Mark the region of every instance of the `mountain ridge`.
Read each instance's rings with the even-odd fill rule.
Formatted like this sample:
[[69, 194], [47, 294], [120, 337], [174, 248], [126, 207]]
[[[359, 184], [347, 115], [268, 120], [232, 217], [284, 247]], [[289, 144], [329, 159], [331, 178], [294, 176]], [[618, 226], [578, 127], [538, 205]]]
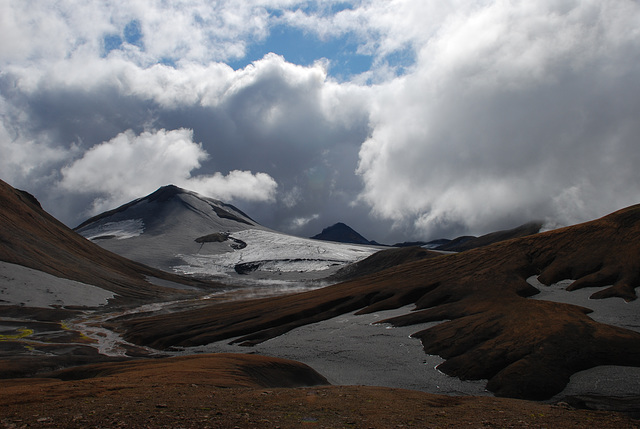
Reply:
[[46, 273], [92, 285], [114, 292], [124, 298], [155, 299], [167, 294], [180, 294], [185, 292], [154, 285], [145, 279], [147, 277], [159, 278], [185, 285], [198, 285], [205, 286], [205, 283], [157, 270], [126, 259], [105, 250], [76, 233], [42, 209], [41, 205], [32, 195], [14, 188], [0, 179], [0, 223], [4, 226], [0, 230], [0, 260], [42, 271]]
[[513, 228], [488, 233], [478, 237], [472, 236], [461, 236], [451, 240], [436, 247], [435, 250], [463, 252], [463, 251], [485, 246], [498, 242], [530, 235], [537, 234], [543, 226], [543, 222], [539, 221], [531, 221]]
[[[159, 188], [152, 193], [95, 216], [81, 223], [75, 231], [106, 249], [132, 260], [166, 271], [172, 272], [174, 267], [183, 263], [179, 255], [198, 254], [202, 247], [202, 243], [195, 240], [217, 233], [227, 234], [252, 228], [266, 230], [238, 208], [228, 204], [170, 184]], [[208, 242], [207, 247], [217, 252], [222, 252], [232, 250], [228, 242], [220, 241], [215, 243]]]

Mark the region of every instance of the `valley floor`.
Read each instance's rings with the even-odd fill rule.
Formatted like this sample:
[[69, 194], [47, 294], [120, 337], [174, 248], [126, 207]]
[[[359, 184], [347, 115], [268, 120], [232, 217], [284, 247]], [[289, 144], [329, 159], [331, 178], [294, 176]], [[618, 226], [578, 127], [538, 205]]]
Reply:
[[[425, 354], [420, 341], [411, 337], [412, 334], [440, 323], [434, 322], [404, 327], [393, 327], [389, 324], [379, 323], [389, 318], [410, 312], [413, 306], [361, 315], [346, 314], [324, 321], [300, 327], [277, 337], [251, 347], [229, 344], [231, 339], [202, 346], [186, 348], [177, 354], [224, 353], [251, 353], [295, 360], [309, 365], [336, 385], [355, 385], [378, 386], [415, 390], [434, 394], [457, 395], [492, 396], [485, 388], [487, 380], [461, 380], [447, 375], [435, 368], [445, 360], [436, 355]], [[574, 374], [566, 389], [547, 402], [567, 401], [567, 397], [581, 397], [588, 395], [593, 398], [602, 398], [615, 409], [615, 403], [609, 403], [607, 398], [633, 398], [640, 401], [640, 367], [599, 366]], [[638, 307], [640, 302], [629, 303], [611, 300], [600, 305]]]
[[[143, 377], [130, 373], [118, 376], [103, 376], [71, 381], [51, 379], [0, 380], [0, 427], [297, 427], [308, 425], [319, 427], [567, 427], [637, 428], [640, 423], [623, 414], [577, 410], [566, 404], [558, 405], [494, 398], [483, 388], [487, 380], [463, 381], [443, 374], [435, 368], [443, 360], [437, 356], [425, 355], [419, 340], [409, 336], [436, 323], [393, 328], [376, 322], [411, 311], [410, 307], [358, 316], [349, 313], [318, 323], [301, 327], [250, 348], [227, 344], [229, 340], [167, 353], [182, 356], [205, 356], [209, 353], [248, 353], [291, 359], [310, 365], [335, 385], [294, 389], [228, 386], [221, 382], [207, 383], [198, 375], [185, 376], [178, 372], [171, 378], [148, 374]], [[59, 321], [25, 323], [24, 336], [4, 343], [19, 343], [39, 355], [72, 346], [83, 356], [90, 349], [109, 354], [109, 343], [120, 350], [110, 358], [122, 359], [124, 354], [119, 336], [98, 326], [110, 315], [108, 311], [96, 320], [88, 313], [75, 325], [63, 313]], [[550, 402], [564, 401], [597, 408], [602, 405], [602, 399], [637, 397], [640, 380], [640, 368], [600, 366], [574, 375], [567, 388]], [[638, 301], [626, 303], [622, 300], [588, 300], [589, 291], [566, 292], [564, 283], [550, 288], [539, 284], [532, 278], [530, 282], [544, 292], [535, 298], [570, 302], [596, 309], [591, 315], [597, 321], [605, 315], [619, 318], [601, 321], [638, 331]], [[48, 284], [40, 295], [54, 301], [38, 303], [43, 306], [55, 303], [73, 305], [54, 282], [31, 278], [32, 270], [2, 263], [3, 276], [25, 283]], [[245, 287], [208, 297], [215, 300], [241, 299], [272, 294], [268, 287]], [[34, 318], [28, 310], [35, 302], [25, 302], [26, 297], [5, 294], [4, 301], [25, 312], [25, 321]], [[172, 303], [158, 303], [130, 311], [172, 311], [171, 306], [183, 307], [188, 301]], [[21, 322], [14, 317], [3, 317], [8, 339]], [[135, 353], [140, 356], [154, 351], [136, 347]], [[94, 296], [98, 306], [108, 297]], [[98, 358], [86, 355], [87, 363]], [[6, 351], [7, 356], [16, 352], [12, 349]]]

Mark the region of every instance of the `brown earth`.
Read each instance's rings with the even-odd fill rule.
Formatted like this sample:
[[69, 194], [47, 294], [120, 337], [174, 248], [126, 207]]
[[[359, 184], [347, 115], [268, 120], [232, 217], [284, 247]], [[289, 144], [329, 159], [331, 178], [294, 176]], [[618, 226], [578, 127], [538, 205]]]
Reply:
[[114, 322], [110, 327], [121, 331], [128, 341], [161, 349], [177, 346], [192, 346], [233, 338], [233, 342], [251, 346], [300, 326], [324, 320], [348, 312], [367, 313], [415, 304], [416, 311], [387, 321], [397, 325], [407, 325], [435, 321], [446, 321], [414, 335], [422, 340], [426, 353], [440, 355], [447, 360], [438, 369], [462, 379], [488, 379], [487, 388], [499, 396], [532, 399], [546, 399], [561, 391], [574, 373], [599, 365], [640, 366], [640, 333], [598, 323], [586, 316], [590, 310], [572, 305], [525, 299], [539, 292], [525, 280], [535, 274], [545, 285], [567, 278], [576, 279], [571, 288], [610, 286], [593, 294], [593, 298], [636, 299], [635, 289], [640, 283], [640, 204], [591, 222], [531, 236], [506, 241], [461, 253], [424, 259], [329, 287], [299, 294], [251, 301], [221, 303], [202, 309]]
[[179, 276], [148, 267], [121, 257], [105, 250], [76, 233], [57, 220], [42, 209], [39, 203], [32, 195], [14, 188], [0, 180], [0, 261], [9, 262], [45, 272], [58, 277], [65, 278], [100, 287], [116, 293], [120, 302], [135, 300], [145, 301], [175, 297], [185, 297], [193, 294], [182, 290], [157, 286], [146, 280], [148, 276], [180, 284], [212, 289], [215, 284]]
[[512, 399], [484, 397], [453, 397], [389, 388], [353, 386], [326, 386], [322, 377], [304, 365], [286, 360], [249, 355], [204, 355], [200, 356], [90, 366], [53, 374], [66, 380], [48, 378], [0, 380], [0, 427], [11, 428], [37, 427], [42, 428], [291, 428], [307, 427], [328, 428], [395, 428], [408, 427], [431, 428], [485, 428], [490, 427], [513, 428], [557, 428], [590, 427], [623, 429], [640, 427], [640, 422], [619, 413], [577, 410], [565, 404], [551, 405]]
[[327, 279], [336, 282], [349, 280], [377, 273], [386, 269], [410, 262], [418, 261], [424, 259], [442, 256], [442, 253], [428, 250], [418, 246], [411, 246], [409, 247], [393, 248], [380, 251], [373, 254], [365, 259], [346, 266], [340, 269]]

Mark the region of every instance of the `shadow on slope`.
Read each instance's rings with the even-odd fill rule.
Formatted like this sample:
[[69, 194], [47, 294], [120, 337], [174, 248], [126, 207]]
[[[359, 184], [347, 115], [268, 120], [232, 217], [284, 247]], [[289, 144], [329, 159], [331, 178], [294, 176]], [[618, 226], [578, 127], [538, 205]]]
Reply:
[[306, 365], [294, 361], [272, 357], [242, 354], [214, 354], [206, 355], [174, 357], [162, 359], [146, 359], [130, 362], [102, 363], [71, 368], [51, 373], [44, 376], [64, 380], [75, 380], [100, 377], [141, 378], [153, 379], [156, 383], [184, 378], [195, 379], [199, 382], [218, 387], [251, 387], [255, 388], [294, 387], [325, 385], [329, 384], [325, 378]]
[[[323, 427], [393, 428], [402, 427], [594, 427], [611, 429], [636, 428], [638, 422], [618, 413], [588, 411], [512, 399], [485, 397], [453, 397], [408, 390], [361, 386], [315, 386], [323, 381], [309, 369], [292, 362], [249, 355], [212, 355], [141, 362], [87, 368], [95, 377], [65, 381], [49, 379], [0, 380], [0, 406], [4, 427], [122, 428], [177, 427], [205, 427], [228, 428], [238, 427], [295, 429], [308, 426]], [[289, 377], [280, 378], [283, 370], [288, 375], [290, 370], [302, 372], [312, 377], [313, 387], [299, 388], [277, 388], [273, 386], [290, 386]], [[256, 368], [260, 375], [252, 373]]]
[[460, 252], [485, 246], [510, 239], [524, 237], [538, 233], [543, 226], [543, 222], [530, 222], [511, 229], [498, 231], [486, 234], [480, 237], [468, 236], [459, 237], [441, 245], [435, 249], [445, 251], [451, 251]]
[[424, 259], [436, 257], [442, 255], [442, 253], [431, 251], [418, 246], [411, 247], [393, 248], [379, 251], [364, 259], [342, 268], [327, 279], [331, 281], [344, 281], [373, 274], [399, 265]]

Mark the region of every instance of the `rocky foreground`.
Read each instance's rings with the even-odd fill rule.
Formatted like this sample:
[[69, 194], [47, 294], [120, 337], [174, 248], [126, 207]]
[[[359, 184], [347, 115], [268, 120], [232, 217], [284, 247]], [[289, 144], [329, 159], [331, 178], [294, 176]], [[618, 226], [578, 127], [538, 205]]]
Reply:
[[463, 427], [544, 428], [594, 427], [623, 429], [640, 427], [640, 421], [618, 413], [572, 409], [568, 404], [548, 405], [522, 400], [485, 397], [455, 397], [389, 388], [352, 386], [326, 386], [324, 378], [308, 367], [291, 361], [248, 355], [204, 355], [204, 356], [97, 365], [61, 372], [55, 375], [58, 379], [0, 380], [0, 427], [84, 428], [89, 427], [114, 428], [294, 428], [304, 427], [333, 428], [459, 428]]

